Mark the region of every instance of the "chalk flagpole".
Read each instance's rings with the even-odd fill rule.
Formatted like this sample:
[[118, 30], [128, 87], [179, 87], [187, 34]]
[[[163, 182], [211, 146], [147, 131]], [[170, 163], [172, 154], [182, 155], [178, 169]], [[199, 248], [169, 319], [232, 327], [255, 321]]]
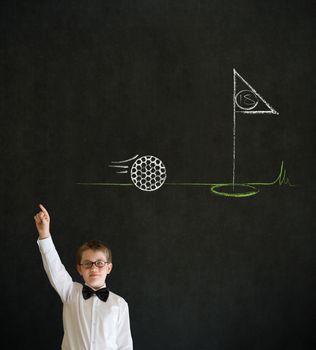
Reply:
[[233, 69], [233, 161], [232, 176], [232, 180], [233, 190], [234, 192], [235, 182], [235, 175], [236, 157], [236, 108], [235, 104], [236, 88], [235, 69]]

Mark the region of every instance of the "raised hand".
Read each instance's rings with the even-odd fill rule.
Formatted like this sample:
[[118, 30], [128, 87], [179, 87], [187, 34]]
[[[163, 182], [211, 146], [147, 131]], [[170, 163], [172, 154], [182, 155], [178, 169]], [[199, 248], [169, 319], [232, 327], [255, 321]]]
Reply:
[[41, 209], [34, 217], [35, 222], [37, 230], [39, 235], [39, 239], [44, 239], [50, 236], [50, 217], [48, 212], [42, 204], [39, 204], [40, 209]]

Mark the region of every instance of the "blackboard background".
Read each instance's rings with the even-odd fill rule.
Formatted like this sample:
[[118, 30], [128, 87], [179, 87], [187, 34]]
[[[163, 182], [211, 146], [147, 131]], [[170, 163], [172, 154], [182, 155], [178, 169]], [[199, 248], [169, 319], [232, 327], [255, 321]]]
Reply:
[[[315, 123], [314, 95], [315, 91], [315, 5], [313, 1], [179, 1], [155, 0], [77, 1], [3, 1], [1, 5], [1, 216], [1, 253], [3, 338], [10, 343], [9, 349], [58, 349], [62, 338], [62, 308], [58, 295], [51, 287], [41, 265], [33, 219], [38, 203], [43, 203], [51, 213], [53, 238], [66, 267], [77, 281], [74, 257], [77, 247], [87, 239], [98, 238], [110, 243], [114, 257], [114, 269], [108, 282], [112, 290], [128, 300], [135, 349], [315, 349], [315, 295], [313, 286], [315, 271], [314, 177]], [[154, 154], [165, 162], [169, 182], [230, 182], [232, 169], [232, 109], [233, 67], [279, 112], [279, 116], [256, 116], [238, 118], [236, 176], [239, 181], [272, 181], [277, 175], [283, 159], [289, 180], [297, 187], [277, 186], [262, 189], [256, 196], [240, 199], [217, 197], [206, 187], [164, 186], [156, 192], [146, 193], [134, 187], [79, 186], [78, 182], [124, 181], [107, 166], [113, 160], [126, 159], [135, 155]]]

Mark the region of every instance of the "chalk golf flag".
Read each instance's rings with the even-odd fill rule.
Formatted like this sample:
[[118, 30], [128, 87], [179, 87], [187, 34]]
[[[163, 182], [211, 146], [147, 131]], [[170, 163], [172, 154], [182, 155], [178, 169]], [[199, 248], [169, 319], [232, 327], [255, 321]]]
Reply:
[[234, 100], [233, 102], [234, 106], [234, 110], [236, 113], [247, 114], [280, 114], [254, 89], [234, 68], [233, 72], [234, 76]]
[[233, 168], [232, 181], [233, 191], [235, 190], [236, 152], [236, 115], [245, 114], [272, 114], [276, 115], [280, 114], [249, 84], [234, 68], [233, 71]]

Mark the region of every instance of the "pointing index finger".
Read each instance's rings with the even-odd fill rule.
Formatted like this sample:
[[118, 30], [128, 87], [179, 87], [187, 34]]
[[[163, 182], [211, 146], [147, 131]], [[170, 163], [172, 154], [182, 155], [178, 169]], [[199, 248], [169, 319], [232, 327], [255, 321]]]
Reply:
[[42, 204], [39, 204], [39, 206], [44, 213], [49, 216], [48, 212]]

